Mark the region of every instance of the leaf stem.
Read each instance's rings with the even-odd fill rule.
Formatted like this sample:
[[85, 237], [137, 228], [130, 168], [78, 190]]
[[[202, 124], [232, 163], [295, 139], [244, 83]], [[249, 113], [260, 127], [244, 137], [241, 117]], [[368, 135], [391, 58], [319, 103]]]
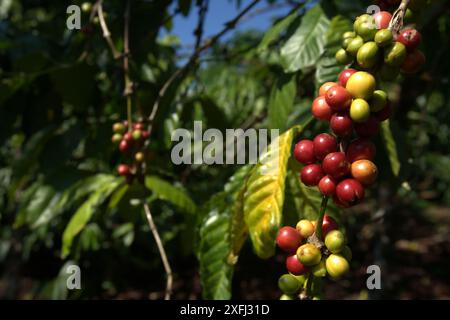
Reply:
[[329, 197], [327, 196], [323, 196], [320, 209], [319, 214], [318, 220], [316, 226], [315, 233], [317, 237], [320, 241], [323, 241], [322, 236], [322, 230], [323, 220], [325, 213], [326, 208]]

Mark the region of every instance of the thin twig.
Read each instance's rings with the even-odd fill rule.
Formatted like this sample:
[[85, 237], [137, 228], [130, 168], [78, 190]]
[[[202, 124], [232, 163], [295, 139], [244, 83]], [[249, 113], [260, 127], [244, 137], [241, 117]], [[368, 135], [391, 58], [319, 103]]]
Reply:
[[202, 41], [204, 29], [204, 24], [206, 16], [206, 13], [208, 9], [208, 0], [199, 0], [197, 1], [198, 11], [198, 21], [196, 29], [194, 30], [194, 34], [196, 37], [195, 50], [197, 50], [200, 46]]
[[409, 4], [410, 0], [402, 0], [397, 10], [394, 12], [388, 28], [391, 30], [394, 35], [398, 34], [400, 30], [403, 26], [403, 21], [407, 8]]
[[129, 57], [130, 53], [129, 42], [129, 35], [130, 13], [130, 0], [128, 0], [126, 6], [124, 17], [124, 47], [123, 60], [124, 82], [124, 95], [127, 101], [127, 110], [128, 130], [130, 131], [132, 127], [132, 117], [131, 112], [132, 114], [131, 105], [132, 107], [131, 99], [133, 92], [133, 83], [130, 79], [129, 68]]
[[116, 49], [111, 37], [111, 34], [108, 27], [104, 17], [103, 8], [103, 1], [101, 0], [99, 1], [98, 2], [98, 7], [97, 11], [100, 24], [103, 34], [103, 36], [108, 44], [110, 48], [113, 55], [114, 59], [118, 59], [121, 56], [117, 49]]
[[186, 64], [181, 68], [176, 70], [172, 75], [163, 85], [159, 91], [152, 108], [151, 114], [148, 118], [149, 124], [148, 128], [148, 132], [151, 133], [154, 119], [159, 108], [160, 103], [166, 92], [176, 79], [182, 75], [186, 72], [192, 67], [198, 63], [198, 58], [201, 53], [216, 43], [222, 36], [235, 27], [239, 20], [261, 0], [253, 0], [250, 4], [241, 11], [236, 17], [229, 21], [225, 23], [225, 27], [219, 32], [207, 40], [195, 50]]
[[171, 295], [172, 291], [173, 276], [171, 268], [163, 245], [157, 229], [153, 219], [151, 211], [148, 203], [144, 202], [144, 208], [150, 229], [152, 233], [158, 248], [161, 258], [165, 272], [167, 277], [166, 282], [165, 300], [170, 300]]

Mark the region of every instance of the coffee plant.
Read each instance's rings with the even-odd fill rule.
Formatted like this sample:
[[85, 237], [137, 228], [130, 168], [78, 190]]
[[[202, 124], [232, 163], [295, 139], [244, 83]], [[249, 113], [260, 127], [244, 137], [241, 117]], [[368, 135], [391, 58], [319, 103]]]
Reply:
[[[450, 205], [449, 146], [450, 118], [448, 82], [450, 46], [449, 4], [446, 0], [312, 1], [224, 1], [237, 12], [217, 30], [208, 30], [208, 22], [221, 15], [219, 1], [200, 0], [128, 1], [2, 1], [0, 8], [0, 298], [86, 299], [123, 298], [128, 299], [257, 299], [306, 300], [352, 298], [448, 298], [448, 209]], [[267, 133], [276, 130], [253, 163], [233, 139], [211, 152], [210, 128], [223, 137], [231, 128]], [[378, 264], [383, 272], [383, 290], [374, 293], [366, 288], [366, 267]], [[172, 158], [178, 142], [174, 138], [181, 132], [193, 139], [183, 158], [192, 160], [179, 163]], [[83, 290], [66, 289], [67, 266], [80, 266]], [[263, 31], [244, 28], [246, 21], [261, 14], [272, 14], [271, 27]], [[191, 46], [181, 42], [173, 27], [184, 20], [193, 21]], [[68, 29], [71, 4], [79, 8], [80, 28]], [[230, 145], [237, 150], [232, 157], [213, 163]]]

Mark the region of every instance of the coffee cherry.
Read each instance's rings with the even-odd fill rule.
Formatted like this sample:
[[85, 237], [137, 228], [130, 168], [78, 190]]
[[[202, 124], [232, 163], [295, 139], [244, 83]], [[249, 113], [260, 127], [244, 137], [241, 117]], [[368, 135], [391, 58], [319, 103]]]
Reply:
[[300, 288], [300, 282], [293, 275], [289, 274], [284, 274], [279, 278], [278, 282], [278, 286], [283, 293], [288, 294], [295, 294]]
[[371, 16], [369, 14], [369, 16], [362, 19], [359, 20], [361, 20], [356, 26], [355, 30], [358, 35], [362, 37], [364, 41], [370, 41], [374, 39], [375, 34], [377, 31], [375, 19]]
[[321, 193], [326, 196], [330, 196], [334, 195], [336, 186], [336, 181], [332, 178], [330, 176], [326, 175], [319, 181], [318, 187]]
[[341, 255], [337, 254], [331, 254], [326, 260], [325, 264], [326, 266], [327, 272], [330, 276], [330, 277], [334, 279], [338, 279], [345, 275], [349, 270], [350, 268], [348, 261]]
[[330, 231], [339, 229], [338, 228], [338, 225], [336, 221], [331, 217], [327, 214], [325, 214], [323, 219], [322, 228], [322, 236], [325, 237]]
[[314, 150], [314, 154], [317, 160], [323, 160], [327, 154], [337, 151], [337, 142], [335, 137], [331, 135], [326, 133], [323, 133], [316, 136], [313, 141]]
[[113, 126], [113, 132], [116, 133], [123, 134], [125, 132], [126, 128], [122, 123], [114, 123]]
[[369, 185], [375, 182], [378, 172], [376, 165], [371, 161], [369, 160], [358, 160], [354, 162], [353, 162], [351, 166], [351, 171], [352, 177], [360, 182], [364, 185]]
[[145, 158], [144, 153], [142, 152], [137, 152], [135, 155], [135, 161], [139, 163], [143, 162]]
[[376, 25], [378, 29], [387, 29], [389, 26], [392, 16], [389, 12], [385, 11], [380, 11], [374, 14], [374, 18]]
[[123, 153], [129, 150], [130, 145], [129, 144], [126, 140], [122, 140], [119, 145], [119, 150]]
[[362, 99], [354, 99], [351, 104], [350, 111], [350, 116], [353, 121], [358, 122], [358, 123], [367, 121], [370, 116], [370, 108], [369, 104], [364, 100]]
[[364, 40], [359, 36], [357, 36], [351, 40], [347, 46], [346, 50], [345, 51], [350, 55], [355, 57], [356, 56], [358, 51], [364, 43]]
[[353, 130], [353, 122], [347, 113], [342, 112], [340, 113], [334, 113], [330, 120], [330, 127], [333, 132], [337, 135], [342, 137], [345, 136], [349, 136], [352, 134]]
[[345, 239], [344, 235], [341, 231], [337, 230], [332, 230], [326, 235], [325, 240], [325, 245], [330, 252], [335, 253], [339, 253], [344, 248], [345, 244]]
[[358, 64], [361, 68], [368, 69], [373, 67], [377, 61], [379, 52], [379, 49], [375, 42], [371, 41], [365, 43], [365, 44], [361, 46], [357, 53], [357, 60]]
[[319, 95], [321, 96], [325, 96], [326, 92], [332, 87], [338, 84], [334, 82], [327, 82], [323, 84], [322, 85], [319, 89]]
[[329, 121], [331, 117], [333, 112], [330, 106], [327, 104], [324, 96], [320, 96], [316, 98], [315, 98], [312, 104], [312, 108], [311, 110], [313, 115], [316, 119], [325, 121]]
[[357, 70], [349, 68], [348, 69], [344, 69], [339, 75], [338, 80], [339, 78], [339, 84], [345, 87], [348, 80], [353, 74], [357, 72]]
[[375, 79], [371, 74], [367, 72], [360, 71], [353, 74], [347, 81], [346, 88], [349, 92], [354, 98], [360, 98], [366, 100], [366, 101], [371, 98], [376, 87], [376, 83]]
[[145, 140], [149, 138], [150, 137], [150, 133], [148, 131], [144, 130], [142, 132], [142, 138]]
[[402, 65], [406, 57], [407, 52], [406, 51], [406, 47], [401, 43], [397, 41], [385, 48], [384, 55], [384, 60], [385, 64], [386, 64], [393, 67], [398, 67]]
[[[335, 57], [336, 61], [340, 64], [345, 65], [350, 64], [353, 60], [352, 56], [344, 49], [342, 48], [336, 52]], [[350, 43], [353, 41], [347, 41]]]
[[380, 111], [375, 113], [376, 118], [381, 122], [386, 120], [389, 119], [392, 113], [392, 108], [390, 103], [389, 103]]
[[133, 124], [133, 129], [136, 130], [142, 130], [140, 131], [144, 130], [144, 124], [142, 122], [138, 122]]
[[340, 182], [339, 182], [336, 188], [336, 195], [341, 202], [346, 205], [352, 206], [358, 204], [364, 197], [364, 188], [360, 182], [354, 179], [346, 179]]
[[352, 254], [351, 250], [348, 246], [344, 246], [344, 247], [340, 253], [347, 261], [351, 261], [352, 259]]
[[142, 137], [142, 131], [138, 129], [134, 129], [136, 130], [133, 130], [132, 135], [133, 140], [140, 140]]
[[419, 50], [415, 50], [407, 55], [401, 67], [401, 71], [406, 74], [412, 74], [418, 72], [425, 63], [426, 61], [425, 55]]
[[374, 144], [369, 140], [363, 138], [359, 138], [352, 141], [348, 146], [346, 155], [349, 162], [352, 163], [358, 160], [373, 160], [376, 153], [376, 149]]
[[336, 206], [342, 208], [349, 208], [350, 206], [349, 204], [345, 203], [340, 200], [339, 199], [336, 194], [333, 197], [333, 201]]
[[294, 275], [302, 275], [308, 272], [309, 270], [299, 259], [296, 254], [295, 254], [288, 257], [287, 256], [286, 263], [286, 267], [289, 272]]
[[322, 259], [319, 263], [311, 268], [311, 273], [316, 277], [317, 277], [321, 278], [326, 276], [327, 274], [325, 263], [325, 259]]
[[345, 154], [342, 152], [334, 152], [329, 154], [323, 159], [322, 166], [323, 171], [334, 179], [338, 179], [348, 174], [350, 169], [350, 165], [347, 160]]
[[314, 151], [314, 145], [313, 141], [304, 139], [300, 141], [295, 145], [294, 150], [294, 156], [297, 161], [304, 164], [311, 164], [315, 162], [316, 161]]
[[324, 175], [321, 166], [317, 164], [309, 164], [302, 168], [300, 176], [303, 183], [308, 186], [316, 186]]
[[371, 115], [367, 121], [362, 123], [359, 123], [355, 124], [355, 130], [359, 137], [371, 137], [375, 135], [379, 132], [380, 127], [380, 123], [378, 119], [373, 115]]
[[81, 6], [81, 10], [86, 13], [90, 12], [92, 8], [92, 4], [89, 2], [83, 2]]
[[296, 226], [296, 230], [299, 232], [303, 239], [307, 239], [309, 237], [314, 233], [315, 229], [313, 225], [309, 220], [303, 219], [299, 221]]
[[126, 132], [123, 137], [123, 139], [129, 143], [133, 142], [133, 136], [131, 132]]
[[299, 247], [297, 251], [297, 255], [298, 259], [303, 265], [307, 266], [311, 266], [315, 265], [319, 263], [321, 259], [321, 253], [319, 249], [315, 246], [312, 244], [308, 243]]
[[117, 133], [113, 135], [111, 139], [114, 144], [120, 143], [122, 140], [123, 136], [121, 134]]
[[411, 52], [417, 49], [421, 41], [421, 34], [415, 29], [405, 29], [400, 32], [400, 33], [397, 38], [397, 41], [401, 43], [405, 46], [407, 51]]
[[346, 38], [342, 40], [341, 44], [342, 50], [343, 48], [345, 53], [345, 50], [349, 44], [353, 39], [353, 37], [349, 38]]
[[343, 36], [342, 34], [342, 39], [354, 38], [356, 36], [355, 32], [351, 31], [346, 31], [348, 32], [344, 32]]
[[380, 29], [375, 35], [375, 36], [374, 40], [377, 45], [378, 46], [382, 48], [387, 46], [391, 44], [393, 40], [393, 36], [392, 32], [388, 29]]
[[328, 89], [326, 93], [325, 98], [327, 103], [331, 108], [332, 110], [337, 111], [343, 111], [347, 109], [350, 105], [352, 98], [352, 97], [348, 91], [343, 87], [339, 85], [335, 85]]
[[130, 169], [128, 165], [122, 164], [118, 166], [117, 170], [119, 175], [124, 176], [130, 174]]
[[285, 252], [294, 253], [300, 245], [302, 240], [301, 236], [298, 231], [294, 228], [287, 226], [280, 229], [277, 235], [276, 242], [279, 247]]
[[370, 101], [370, 111], [373, 112], [377, 112], [383, 109], [387, 104], [387, 94], [385, 91], [381, 90], [375, 90], [371, 100]]
[[280, 301], [289, 300], [295, 300], [295, 296], [284, 294], [282, 295], [281, 295], [279, 299]]

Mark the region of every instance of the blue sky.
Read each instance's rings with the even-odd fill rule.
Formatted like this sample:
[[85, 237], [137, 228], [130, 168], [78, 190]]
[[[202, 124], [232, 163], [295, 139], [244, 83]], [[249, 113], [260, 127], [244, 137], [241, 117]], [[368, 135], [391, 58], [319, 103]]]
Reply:
[[[224, 27], [224, 23], [235, 17], [239, 12], [249, 4], [252, 0], [242, 0], [240, 7], [236, 7], [236, 0], [210, 0], [205, 22], [204, 33], [204, 39], [220, 31]], [[270, 27], [274, 17], [285, 16], [292, 8], [288, 6], [274, 8], [265, 13], [255, 15], [239, 24], [236, 28], [228, 33], [224, 38], [230, 37], [236, 31], [249, 29], [266, 30]], [[198, 19], [198, 11], [196, 6], [193, 6], [189, 15], [186, 18], [179, 14], [174, 20], [174, 25], [171, 33], [179, 37], [183, 46], [195, 44], [195, 37], [192, 30], [195, 30]], [[267, 8], [268, 5], [266, 1], [260, 1], [247, 15], [247, 16], [260, 9]]]

